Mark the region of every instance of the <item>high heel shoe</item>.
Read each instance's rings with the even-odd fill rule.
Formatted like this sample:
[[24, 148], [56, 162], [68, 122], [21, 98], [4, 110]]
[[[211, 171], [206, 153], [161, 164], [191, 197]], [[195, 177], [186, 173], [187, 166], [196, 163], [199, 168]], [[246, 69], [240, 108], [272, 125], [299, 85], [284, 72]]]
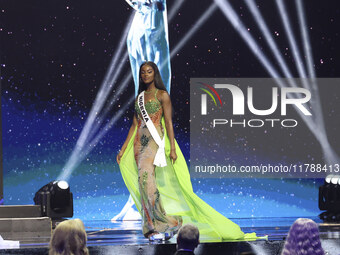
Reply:
[[165, 240], [165, 234], [156, 232], [152, 233], [148, 236], [149, 241], [161, 241]]

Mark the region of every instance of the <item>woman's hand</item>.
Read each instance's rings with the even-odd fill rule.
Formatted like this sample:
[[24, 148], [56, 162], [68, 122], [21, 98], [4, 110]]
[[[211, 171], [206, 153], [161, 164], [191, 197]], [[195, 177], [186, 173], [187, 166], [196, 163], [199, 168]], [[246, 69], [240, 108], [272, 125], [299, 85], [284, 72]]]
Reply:
[[175, 149], [171, 149], [170, 154], [170, 159], [172, 162], [172, 164], [174, 164], [177, 158], [176, 150]]
[[136, 127], [138, 124], [136, 116], [136, 114], [134, 114], [133, 119], [133, 121], [128, 133], [127, 137], [122, 147], [121, 148], [120, 152], [117, 154], [116, 159], [117, 163], [120, 164], [121, 157], [122, 157], [126, 149], [131, 138], [132, 137]]
[[166, 128], [168, 137], [169, 137], [171, 151], [170, 152], [170, 159], [172, 162], [172, 164], [174, 164], [177, 158], [177, 156], [175, 148], [175, 144], [173, 127], [172, 120], [172, 111], [171, 100], [169, 94], [165, 91], [161, 91], [161, 98], [160, 103], [161, 101], [163, 109], [165, 124]]
[[118, 164], [120, 164], [121, 157], [122, 157], [124, 152], [122, 151], [120, 151], [117, 155], [116, 159]]

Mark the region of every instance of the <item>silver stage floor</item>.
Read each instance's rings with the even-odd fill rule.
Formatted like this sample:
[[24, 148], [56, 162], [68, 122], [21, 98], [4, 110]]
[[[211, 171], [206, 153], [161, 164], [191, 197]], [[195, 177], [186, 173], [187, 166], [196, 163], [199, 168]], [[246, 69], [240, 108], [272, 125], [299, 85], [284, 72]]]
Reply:
[[[91, 254], [173, 254], [176, 249], [176, 236], [168, 241], [150, 243], [143, 235], [141, 229], [141, 225], [139, 221], [127, 221], [111, 222], [107, 220], [94, 220], [92, 221], [84, 221], [88, 237], [88, 246]], [[198, 255], [203, 254], [240, 254], [251, 251], [255, 254], [280, 254], [287, 234], [291, 225], [298, 217], [294, 218], [273, 218], [236, 218], [231, 220], [240, 225], [243, 231], [247, 233], [254, 232], [259, 236], [268, 236], [268, 240], [261, 240], [249, 242], [220, 242], [222, 241], [206, 238], [200, 239], [201, 243], [194, 253]], [[312, 219], [320, 224], [320, 235], [322, 239], [323, 248], [328, 251], [330, 255], [340, 255], [340, 224], [333, 223], [329, 224], [322, 223], [317, 217]], [[26, 238], [25, 240], [20, 240], [20, 249], [6, 250], [0, 250], [0, 254], [47, 254], [47, 250], [49, 238], [39, 237]]]

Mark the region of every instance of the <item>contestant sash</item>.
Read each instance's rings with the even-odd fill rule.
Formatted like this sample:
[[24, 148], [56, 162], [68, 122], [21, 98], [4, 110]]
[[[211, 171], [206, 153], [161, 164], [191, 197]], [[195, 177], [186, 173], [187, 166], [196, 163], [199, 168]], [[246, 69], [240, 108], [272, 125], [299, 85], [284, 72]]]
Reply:
[[159, 147], [156, 154], [153, 164], [159, 167], [163, 167], [167, 166], [165, 154], [165, 135], [162, 140], [160, 136], [157, 131], [157, 130], [147, 112], [145, 108], [144, 99], [144, 90], [138, 97], [138, 104], [141, 114], [146, 125], [151, 135], [156, 143]]

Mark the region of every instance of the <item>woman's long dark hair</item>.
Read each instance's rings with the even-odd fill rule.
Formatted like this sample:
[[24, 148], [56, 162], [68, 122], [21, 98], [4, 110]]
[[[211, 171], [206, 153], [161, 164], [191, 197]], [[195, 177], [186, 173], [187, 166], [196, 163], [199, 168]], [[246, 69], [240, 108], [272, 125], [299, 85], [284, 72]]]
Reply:
[[150, 61], [146, 61], [148, 62], [144, 62], [140, 67], [139, 74], [139, 84], [138, 95], [143, 91], [147, 89], [147, 86], [143, 81], [141, 77], [141, 71], [143, 66], [146, 65], [150, 66], [153, 68], [154, 72], [154, 80], [155, 86], [157, 89], [167, 91], [161, 77], [159, 70], [157, 66], [154, 62]]

